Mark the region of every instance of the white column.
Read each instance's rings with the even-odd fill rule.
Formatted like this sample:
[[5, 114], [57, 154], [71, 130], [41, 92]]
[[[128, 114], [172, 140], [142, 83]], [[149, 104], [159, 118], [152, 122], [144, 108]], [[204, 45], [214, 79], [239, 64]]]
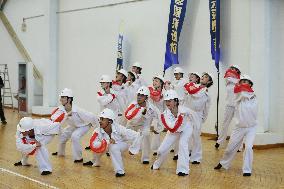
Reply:
[[257, 129], [257, 133], [263, 133], [269, 131], [269, 90], [270, 86], [269, 79], [269, 68], [270, 70], [269, 61], [269, 27], [269, 7], [268, 5], [269, 1], [265, 0], [251, 0], [251, 30], [250, 34], [251, 38], [250, 43], [250, 59], [249, 74], [254, 82], [254, 86], [253, 87], [257, 96], [259, 109], [258, 116], [259, 126]]
[[58, 66], [58, 16], [56, 13], [58, 10], [59, 4], [57, 0], [44, 0], [44, 5], [45, 9], [44, 14], [44, 22], [46, 34], [45, 32], [44, 37], [46, 40], [46, 44], [45, 42], [46, 47], [45, 50], [44, 67], [45, 67], [43, 79], [43, 106], [45, 107], [56, 106], [58, 100], [57, 91], [57, 84], [58, 72], [57, 74]]

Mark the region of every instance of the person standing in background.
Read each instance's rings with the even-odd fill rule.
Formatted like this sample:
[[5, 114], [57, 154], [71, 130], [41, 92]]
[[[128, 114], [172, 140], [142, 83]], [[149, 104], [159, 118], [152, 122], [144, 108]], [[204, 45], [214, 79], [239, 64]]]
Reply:
[[1, 76], [0, 77], [0, 116], [2, 125], [6, 125], [7, 123], [4, 113], [2, 103], [2, 96], [1, 93], [2, 95], [1, 90], [4, 86], [4, 83]]

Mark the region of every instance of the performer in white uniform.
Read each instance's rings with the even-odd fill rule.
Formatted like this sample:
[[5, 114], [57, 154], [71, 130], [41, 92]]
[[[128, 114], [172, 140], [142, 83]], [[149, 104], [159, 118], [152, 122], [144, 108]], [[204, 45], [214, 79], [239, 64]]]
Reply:
[[66, 143], [71, 137], [72, 143], [72, 151], [74, 163], [78, 163], [83, 162], [82, 153], [82, 148], [80, 142], [81, 138], [88, 132], [92, 125], [93, 126], [98, 126], [98, 119], [95, 115], [80, 108], [75, 105], [73, 105], [73, 94], [71, 90], [67, 89], [60, 94], [61, 98], [61, 101], [64, 106], [68, 116], [66, 120], [68, 127], [64, 128], [59, 138], [59, 143], [58, 152], [52, 153], [52, 155], [65, 156], [65, 149]]
[[[153, 86], [151, 87], [149, 87], [150, 93], [150, 97], [149, 102], [151, 103], [158, 108], [160, 112], [163, 112], [165, 108], [165, 106], [163, 98], [163, 91], [165, 80], [163, 76], [161, 75], [157, 75], [153, 77]], [[159, 123], [157, 119], [154, 119], [153, 124], [154, 125], [152, 139], [151, 143], [151, 147], [152, 151], [154, 151], [153, 155], [157, 155], [157, 151], [160, 145], [160, 128], [162, 128], [161, 124]]]
[[202, 78], [201, 76], [200, 86], [199, 84], [191, 83], [191, 82], [186, 84], [185, 86], [186, 92], [187, 90], [186, 106], [190, 108], [194, 111], [195, 111], [198, 116], [198, 121], [193, 124], [193, 132], [192, 143], [190, 146], [192, 147], [191, 152], [191, 160], [192, 164], [200, 164], [200, 163], [202, 159], [202, 143], [200, 135], [201, 135], [201, 129], [202, 123], [204, 123], [207, 118], [209, 110], [210, 104], [210, 97], [208, 94], [208, 88], [212, 86], [213, 84], [213, 77], [211, 74], [207, 73], [203, 73]]
[[179, 139], [179, 153], [178, 151], [179, 158], [177, 164], [176, 174], [180, 176], [184, 176], [189, 174], [189, 148], [188, 148], [190, 137], [191, 137], [193, 128], [192, 127], [191, 121], [195, 120], [196, 115], [193, 111], [179, 104], [178, 95], [175, 90], [167, 90], [165, 93], [164, 98], [167, 108], [161, 115], [161, 121], [164, 126], [168, 131], [161, 145], [158, 150], [158, 154], [157, 159], [154, 163], [151, 168], [155, 170], [159, 169], [162, 164], [165, 160], [169, 152], [172, 145]]
[[141, 77], [142, 71], [142, 67], [140, 63], [139, 62], [135, 62], [132, 66], [132, 67], [131, 71], [136, 73], [137, 75], [136, 81], [135, 82], [138, 86], [139, 87], [144, 86], [148, 86], [144, 79]]
[[235, 108], [235, 99], [234, 88], [235, 86], [238, 82], [239, 81], [241, 72], [239, 66], [235, 65], [232, 65], [226, 72], [224, 77], [226, 84], [226, 89], [227, 93], [225, 109], [224, 114], [223, 126], [217, 141], [214, 147], [218, 149], [221, 144], [221, 147], [224, 143], [227, 137], [228, 131], [229, 126], [234, 116]]
[[[142, 138], [139, 133], [120, 125], [115, 121], [117, 117], [112, 110], [108, 109], [104, 109], [100, 114], [100, 128], [96, 128], [90, 142], [91, 149], [94, 151], [94, 157], [93, 161], [90, 161], [82, 164], [85, 166], [96, 166], [96, 167], [100, 166], [100, 159], [102, 154], [106, 152], [108, 148], [114, 169], [116, 177], [120, 177], [125, 176], [125, 172], [123, 164], [122, 154], [125, 150], [129, 149], [129, 154], [133, 155], [134, 154], [138, 154], [140, 149], [141, 141]], [[131, 145], [128, 143], [131, 142]]]
[[55, 122], [51, 124], [45, 124], [37, 125], [31, 117], [27, 117], [22, 118], [17, 126], [16, 139], [16, 146], [18, 150], [22, 153], [22, 160], [14, 164], [16, 166], [31, 166], [28, 162], [28, 157], [34, 155], [37, 161], [38, 167], [42, 175], [48, 175], [52, 173], [52, 167], [49, 158], [49, 154], [46, 145], [52, 140], [55, 135], [54, 132], [57, 129], [51, 130], [50, 127], [55, 128], [57, 127], [59, 123]]
[[257, 101], [256, 97], [252, 88], [253, 84], [251, 78], [247, 75], [243, 75], [240, 80], [238, 84], [235, 85], [234, 92], [236, 96], [236, 106], [235, 117], [237, 121], [236, 125], [232, 132], [229, 143], [221, 160], [217, 166], [213, 169], [219, 169], [223, 168], [228, 169], [239, 148], [242, 144], [244, 138], [245, 148], [243, 158], [243, 176], [251, 176], [252, 171], [253, 155], [253, 148], [252, 150], [254, 140], [256, 133], [256, 128], [258, 124], [257, 121], [257, 111], [258, 113], [257, 105]]
[[[128, 107], [125, 112], [125, 116], [127, 119], [127, 128], [129, 128], [133, 130], [142, 132], [143, 140], [142, 145], [142, 149], [141, 162], [144, 164], [149, 164], [150, 144], [151, 140], [150, 139], [150, 128], [153, 118], [158, 119], [158, 116], [160, 116], [160, 112], [157, 107], [156, 107], [149, 102], [148, 101], [149, 95], [150, 97], [150, 92], [148, 88], [144, 86], [141, 86], [137, 92], [137, 101], [133, 101]], [[159, 127], [159, 132], [163, 131], [163, 127]]]
[[179, 97], [180, 105], [183, 105], [184, 103], [185, 94], [186, 90], [185, 92], [184, 86], [187, 82], [185, 78], [183, 77], [185, 73], [183, 69], [179, 67], [176, 67], [174, 70], [174, 76], [175, 78], [173, 82], [172, 83], [173, 88], [172, 86], [172, 88], [178, 93]]
[[126, 81], [125, 88], [126, 92], [125, 92], [126, 94], [126, 98], [127, 102], [126, 100], [127, 105], [133, 101], [135, 99], [136, 99], [137, 94], [136, 93], [139, 88], [139, 85], [135, 82], [137, 78], [137, 74], [134, 72], [129, 71], [128, 74], [127, 83]]

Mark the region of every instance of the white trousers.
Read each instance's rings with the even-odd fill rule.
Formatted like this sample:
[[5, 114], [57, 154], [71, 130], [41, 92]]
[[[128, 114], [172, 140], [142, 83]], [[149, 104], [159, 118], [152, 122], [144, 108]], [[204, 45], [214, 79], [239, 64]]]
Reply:
[[201, 133], [202, 119], [200, 118], [199, 122], [194, 125], [193, 124], [193, 129], [192, 140], [190, 140], [191, 143], [189, 144], [191, 148], [191, 156], [190, 161], [192, 162], [194, 161], [201, 162], [202, 158], [202, 146]]
[[122, 153], [127, 150], [129, 146], [128, 145], [126, 142], [117, 142], [117, 143], [109, 145], [109, 151], [112, 162], [112, 164], [114, 168], [115, 173], [125, 174], [123, 173], [125, 173], [123, 164]]
[[151, 148], [153, 152], [157, 152], [159, 147], [161, 143], [161, 138], [160, 133], [158, 134], [153, 133], [152, 136], [151, 144]]
[[225, 108], [224, 115], [223, 126], [217, 141], [218, 144], [223, 145], [226, 140], [228, 132], [228, 129], [231, 122], [233, 118], [235, 110], [235, 107], [233, 106], [228, 106], [228, 104]]
[[75, 127], [69, 126], [65, 128], [62, 132], [60, 136], [59, 142], [58, 155], [65, 156], [65, 151], [66, 143], [71, 137], [72, 143], [72, 148], [73, 160], [78, 160], [82, 159], [82, 147], [80, 143], [81, 138], [89, 131], [90, 127], [88, 124], [87, 126], [79, 127]]
[[[51, 164], [49, 160], [49, 153], [46, 147], [47, 144], [50, 143], [54, 136], [55, 135], [43, 135], [38, 139], [42, 146], [36, 149], [35, 156], [40, 172], [47, 171], [48, 171], [52, 172], [52, 168]], [[28, 155], [22, 155], [22, 161], [21, 159], [22, 165], [27, 165], [28, 163]]]
[[178, 153], [179, 159], [178, 157], [176, 173], [177, 174], [180, 172], [187, 174], [189, 174], [189, 149], [188, 147], [190, 138], [192, 134], [192, 127], [190, 126], [191, 127], [187, 126], [182, 132], [176, 133], [172, 133], [168, 131], [161, 145], [158, 150], [158, 154], [157, 159], [154, 163], [153, 165], [153, 169], [159, 169], [162, 164], [165, 160], [173, 144], [178, 140], [179, 140], [179, 148]]
[[252, 150], [254, 140], [256, 133], [256, 126], [252, 127], [246, 128], [240, 128], [236, 127], [232, 132], [229, 143], [221, 160], [220, 163], [227, 170], [230, 166], [231, 162], [235, 156], [237, 152], [237, 151], [243, 143], [243, 139], [245, 139], [244, 141], [245, 145], [245, 149], [243, 155], [243, 173], [250, 173], [252, 172], [253, 152], [253, 148]]
[[131, 129], [138, 132], [141, 131], [142, 133], [142, 143], [141, 150], [142, 148], [141, 162], [145, 161], [149, 161], [150, 159], [151, 140], [150, 135], [150, 128], [148, 127], [138, 127], [128, 126], [127, 128]]

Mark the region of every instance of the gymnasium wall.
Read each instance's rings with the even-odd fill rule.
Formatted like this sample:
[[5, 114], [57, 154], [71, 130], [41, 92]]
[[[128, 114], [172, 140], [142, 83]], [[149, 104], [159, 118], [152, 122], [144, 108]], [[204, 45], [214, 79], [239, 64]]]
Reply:
[[[58, 92], [65, 87], [73, 88], [75, 96], [75, 102], [81, 107], [98, 114], [99, 107], [96, 101], [96, 92], [100, 87], [98, 81], [102, 74], [108, 74], [114, 76], [115, 71], [117, 40], [120, 22], [124, 21], [124, 34], [125, 66], [129, 67], [135, 61], [141, 62], [143, 66], [143, 76], [150, 85], [153, 74], [162, 73], [164, 58], [170, 0], [147, 0], [139, 2], [123, 4], [115, 6], [68, 12], [58, 14], [59, 23], [58, 60]], [[284, 23], [283, 19], [284, 2], [280, 0], [241, 0], [237, 1], [229, 0], [223, 0], [221, 8], [222, 40], [222, 60], [220, 70], [220, 102], [219, 125], [222, 124], [225, 94], [224, 82], [222, 78], [225, 70], [230, 64], [238, 64], [244, 73], [251, 75], [255, 82], [255, 90], [259, 100], [259, 127], [258, 132], [263, 133], [270, 132], [278, 134], [276, 142], [272, 136], [261, 143], [284, 142], [284, 131], [282, 124], [284, 115], [283, 110], [284, 90], [280, 87], [284, 80], [282, 75], [284, 55]], [[180, 40], [180, 64], [187, 72], [192, 71], [202, 72], [207, 71], [213, 73], [215, 83], [209, 91], [211, 96], [212, 104], [208, 118], [201, 131], [208, 133], [215, 133], [217, 78], [216, 70], [211, 59], [210, 50], [209, 20], [208, 1], [189, 0], [182, 34]], [[44, 35], [42, 18], [34, 19], [27, 21], [27, 32], [22, 32], [20, 28], [23, 17], [42, 14], [44, 7], [41, 1], [31, 0], [21, 1], [9, 0], [4, 11], [38, 68], [44, 76], [43, 62], [44, 48], [46, 41], [42, 39]], [[0, 35], [1, 40], [0, 49], [6, 55], [0, 57], [0, 62], [6, 62], [11, 65], [11, 75], [16, 76], [14, 64], [22, 59], [0, 23], [1, 30]], [[121, 2], [125, 2], [126, 0], [115, 1], [108, 0], [92, 1], [60, 0], [58, 10], [63, 11]], [[166, 72], [166, 78], [172, 79], [172, 69]], [[13, 91], [17, 88], [17, 80], [13, 77]]]

